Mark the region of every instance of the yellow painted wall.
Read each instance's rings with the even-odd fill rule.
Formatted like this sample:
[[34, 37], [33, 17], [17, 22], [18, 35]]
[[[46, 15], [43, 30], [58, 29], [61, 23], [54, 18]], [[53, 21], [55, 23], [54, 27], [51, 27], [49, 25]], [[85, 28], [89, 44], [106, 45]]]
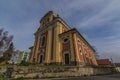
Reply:
[[79, 54], [78, 50], [77, 39], [76, 33], [73, 34], [74, 40], [74, 44], [76, 55], [76, 61], [79, 62], [80, 62]]
[[54, 62], [60, 62], [60, 42], [59, 38], [60, 30], [60, 26], [58, 22], [55, 24], [55, 28], [54, 39], [55, 37], [54, 42], [54, 46], [55, 50], [54, 48], [54, 55], [55, 53], [54, 57], [54, 59], [55, 57]]
[[50, 61], [51, 55], [50, 57], [51, 53], [51, 46], [52, 42], [51, 44], [52, 40], [51, 42], [52, 34], [52, 29], [51, 26], [48, 30], [47, 41], [46, 52], [45, 59], [45, 63], [50, 63], [51, 59]]
[[74, 47], [73, 42], [74, 44], [72, 34], [69, 34], [70, 40], [70, 48], [71, 52], [70, 57], [71, 55], [70, 60], [71, 61], [75, 61], [75, 54]]
[[36, 46], [36, 48], [35, 52], [36, 50], [35, 54], [36, 62], [39, 62], [37, 60], [39, 51], [40, 41], [40, 36], [38, 35]]
[[32, 63], [34, 58], [35, 58], [36, 52], [36, 48], [37, 40], [37, 36], [35, 36], [35, 40], [32, 52], [31, 56], [32, 56], [30, 60]]

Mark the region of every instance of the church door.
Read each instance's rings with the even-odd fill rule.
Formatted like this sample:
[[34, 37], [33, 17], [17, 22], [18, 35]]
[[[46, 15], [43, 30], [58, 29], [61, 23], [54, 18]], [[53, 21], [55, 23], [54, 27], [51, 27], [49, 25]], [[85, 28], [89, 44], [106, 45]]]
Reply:
[[43, 55], [40, 55], [40, 59], [39, 63], [41, 64], [43, 61]]
[[65, 64], [68, 65], [69, 63], [69, 54], [65, 54]]

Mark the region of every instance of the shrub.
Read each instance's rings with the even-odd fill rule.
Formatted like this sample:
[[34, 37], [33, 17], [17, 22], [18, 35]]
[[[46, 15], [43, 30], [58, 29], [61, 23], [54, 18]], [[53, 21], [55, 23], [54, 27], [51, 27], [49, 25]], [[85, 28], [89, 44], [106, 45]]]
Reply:
[[29, 62], [23, 61], [18, 65], [23, 66], [29, 66], [31, 64]]
[[9, 80], [9, 79], [5, 77], [1, 74], [0, 75], [0, 80]]
[[16, 78], [15, 80], [24, 80], [24, 78], [22, 77], [18, 77], [20, 78]]

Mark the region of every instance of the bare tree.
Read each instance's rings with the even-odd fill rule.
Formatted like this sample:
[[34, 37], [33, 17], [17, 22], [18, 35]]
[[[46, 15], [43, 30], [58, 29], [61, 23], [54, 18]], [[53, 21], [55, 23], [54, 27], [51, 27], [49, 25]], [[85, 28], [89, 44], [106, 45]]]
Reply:
[[96, 47], [95, 46], [91, 46], [94, 48], [95, 52], [96, 59], [97, 58], [101, 57], [100, 56], [98, 52]]
[[[13, 36], [14, 35], [8, 35], [8, 31], [4, 31], [3, 27], [1, 30], [0, 28], [0, 62], [3, 60], [9, 60], [12, 52], [14, 50], [14, 46], [12, 42]], [[8, 57], [9, 57], [9, 58], [8, 59]]]

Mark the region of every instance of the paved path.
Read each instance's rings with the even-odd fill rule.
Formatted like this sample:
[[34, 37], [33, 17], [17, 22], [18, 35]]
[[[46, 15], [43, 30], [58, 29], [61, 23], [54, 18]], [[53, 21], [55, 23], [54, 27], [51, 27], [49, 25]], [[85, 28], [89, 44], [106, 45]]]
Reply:
[[96, 76], [83, 77], [79, 77], [67, 78], [60, 78], [54, 79], [56, 78], [50, 79], [38, 79], [41, 80], [120, 80], [120, 74], [116, 74], [112, 75], [108, 75]]
[[84, 77], [71, 78], [67, 78], [59, 79], [53, 79], [56, 80], [120, 80], [120, 74], [116, 74], [112, 75], [108, 75], [100, 76], [96, 76]]
[[120, 80], [120, 74], [115, 74], [111, 75], [108, 75], [96, 76], [83, 77], [79, 77], [65, 78], [58, 78], [44, 79], [26, 79], [29, 80]]

